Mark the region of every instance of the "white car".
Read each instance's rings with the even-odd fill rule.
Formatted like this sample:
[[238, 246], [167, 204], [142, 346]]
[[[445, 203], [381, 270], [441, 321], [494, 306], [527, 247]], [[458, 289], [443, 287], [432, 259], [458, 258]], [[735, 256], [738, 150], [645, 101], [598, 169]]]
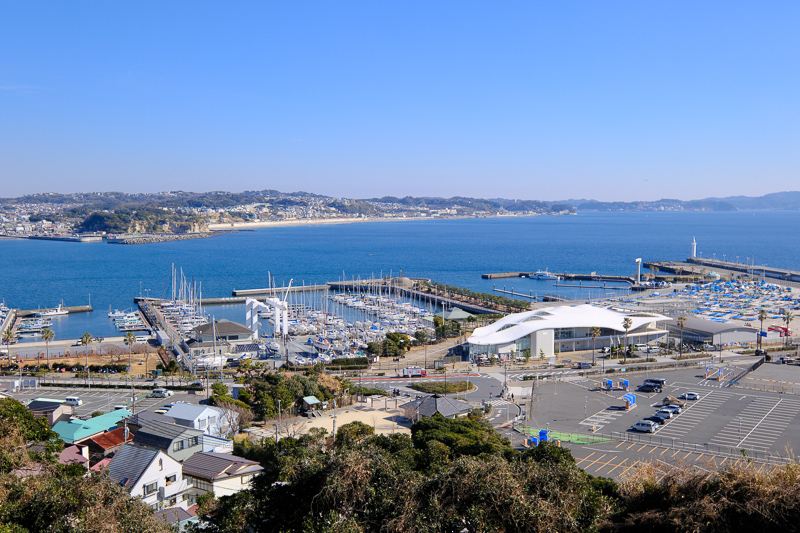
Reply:
[[674, 405], [667, 405], [662, 407], [662, 410], [668, 410], [672, 411], [676, 414], [680, 414], [682, 412], [682, 408], [680, 406]]
[[660, 416], [658, 417], [670, 419], [674, 417], [677, 413], [669, 409], [665, 409], [663, 408], [661, 409], [655, 413], [655, 416]]
[[678, 398], [682, 400], [698, 400], [699, 398], [699, 394], [695, 392], [688, 392], [681, 394]]
[[658, 424], [652, 421], [648, 420], [642, 420], [635, 423], [632, 427], [633, 430], [643, 432], [654, 433], [658, 428]]

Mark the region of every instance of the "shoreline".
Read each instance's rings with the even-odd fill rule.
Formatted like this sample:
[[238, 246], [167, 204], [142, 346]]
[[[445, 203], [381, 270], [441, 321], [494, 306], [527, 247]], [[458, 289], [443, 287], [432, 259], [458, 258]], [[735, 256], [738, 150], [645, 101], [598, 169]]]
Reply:
[[400, 217], [348, 218], [326, 219], [307, 219], [279, 221], [243, 222], [208, 224], [209, 230], [214, 231], [225, 229], [239, 229], [273, 227], [299, 226], [314, 225], [339, 224], [382, 222], [419, 221], [435, 221], [477, 219], [516, 218], [528, 218], [542, 216], [561, 216], [559, 215], [543, 215], [522, 215], [484, 216], [480, 217], [468, 216], [451, 216], [446, 218], [430, 217]]

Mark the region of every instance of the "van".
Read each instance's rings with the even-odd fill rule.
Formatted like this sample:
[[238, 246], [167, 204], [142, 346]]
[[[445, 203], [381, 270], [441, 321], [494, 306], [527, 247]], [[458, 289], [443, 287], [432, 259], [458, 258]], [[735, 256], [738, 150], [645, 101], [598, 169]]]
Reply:
[[83, 404], [82, 400], [78, 397], [67, 397], [64, 402], [66, 405], [75, 406], [80, 406]]
[[645, 344], [635, 344], [634, 346], [635, 350], [640, 351], [647, 353], [648, 353], [650, 348], [649, 345]]
[[646, 385], [650, 384], [651, 385], [655, 385], [663, 388], [666, 384], [668, 380], [661, 378], [648, 378], [644, 380], [644, 384]]
[[652, 433], [655, 432], [659, 425], [654, 422], [649, 420], [643, 420], [635, 423], [631, 428], [636, 431]]
[[172, 395], [173, 393], [167, 389], [157, 388], [158, 389], [153, 389], [152, 393], [151, 391], [150, 397], [155, 398], [166, 398]]
[[591, 363], [585, 362], [576, 362], [573, 367], [577, 369], [591, 369], [592, 367]]

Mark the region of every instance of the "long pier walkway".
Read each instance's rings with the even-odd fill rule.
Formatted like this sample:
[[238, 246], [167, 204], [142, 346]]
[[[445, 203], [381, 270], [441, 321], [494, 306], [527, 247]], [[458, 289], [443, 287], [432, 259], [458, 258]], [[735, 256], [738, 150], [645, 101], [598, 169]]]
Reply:
[[[628, 276], [610, 275], [604, 275], [595, 273], [585, 274], [549, 272], [563, 280], [588, 281], [596, 281], [620, 283], [626, 283], [630, 285], [634, 285], [636, 281], [634, 278]], [[521, 271], [519, 272], [512, 272], [490, 273], [482, 274], [483, 279], [531, 278], [534, 278], [536, 273], [527, 271]], [[611, 288], [609, 287], [597, 287], [600, 288]]]

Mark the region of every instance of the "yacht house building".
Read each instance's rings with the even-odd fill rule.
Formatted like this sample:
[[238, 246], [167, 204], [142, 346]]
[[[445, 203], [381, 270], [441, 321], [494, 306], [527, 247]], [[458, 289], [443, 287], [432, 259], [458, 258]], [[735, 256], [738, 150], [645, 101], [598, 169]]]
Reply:
[[[556, 351], [563, 352], [592, 349], [593, 345], [597, 348], [623, 345], [625, 341], [624, 319], [630, 318], [631, 326], [627, 333], [627, 344], [648, 343], [665, 340], [667, 334], [666, 323], [674, 319], [655, 313], [585, 305], [547, 307], [532, 311], [509, 315], [487, 326], [476, 329], [468, 339], [471, 357], [488, 357], [521, 354], [530, 349], [531, 357], [553, 357]], [[595, 326], [601, 331], [596, 339], [591, 338], [591, 331]]]

